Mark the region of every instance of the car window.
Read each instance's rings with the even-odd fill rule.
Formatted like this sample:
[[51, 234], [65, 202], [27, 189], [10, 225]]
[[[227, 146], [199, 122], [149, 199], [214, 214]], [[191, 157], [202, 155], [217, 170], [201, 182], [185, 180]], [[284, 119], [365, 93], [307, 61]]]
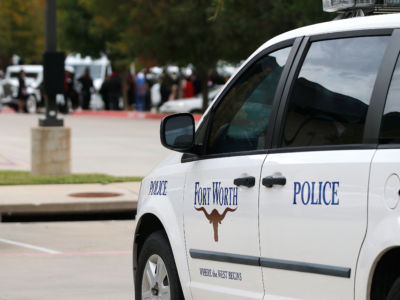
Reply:
[[380, 134], [380, 143], [400, 143], [400, 59], [398, 59], [392, 78], [388, 93], [381, 125]]
[[356, 144], [362, 143], [365, 120], [378, 70], [389, 38], [385, 36], [378, 37], [361, 37], [320, 41], [312, 43], [301, 68], [289, 98], [281, 143], [282, 147], [295, 147], [329, 145]]
[[287, 47], [276, 51], [265, 56], [258, 61], [253, 65], [237, 80], [224, 97], [215, 112], [208, 142], [207, 153], [214, 154], [264, 149], [265, 145], [265, 134], [277, 86], [288, 57], [291, 47]]
[[88, 65], [90, 64], [85, 64], [87, 65], [72, 65], [72, 66], [74, 69], [75, 74], [76, 78], [77, 78], [81, 77], [86, 69], [89, 69], [90, 75], [93, 79], [96, 79], [101, 78], [102, 74], [102, 65], [94, 64]]

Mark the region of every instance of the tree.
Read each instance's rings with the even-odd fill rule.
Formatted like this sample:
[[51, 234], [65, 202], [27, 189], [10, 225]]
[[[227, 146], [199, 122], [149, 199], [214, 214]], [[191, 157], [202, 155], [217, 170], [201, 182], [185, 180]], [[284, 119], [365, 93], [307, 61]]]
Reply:
[[42, 54], [44, 50], [44, 16], [45, 0], [0, 0], [0, 47], [1, 51], [0, 60], [0, 67], [4, 67], [10, 63], [10, 59], [12, 55], [16, 54], [23, 58], [26, 63], [37, 63], [41, 61]]
[[207, 93], [207, 80], [208, 70], [214, 67], [216, 63], [223, 55], [223, 46], [216, 45], [216, 41], [222, 38], [212, 25], [211, 18], [213, 14], [212, 5], [212, 1], [208, 0], [156, 0], [152, 1], [140, 0], [132, 1], [132, 8], [129, 17], [130, 25], [125, 34], [124, 39], [129, 43], [129, 47], [134, 53], [138, 54], [146, 59], [154, 59], [160, 64], [169, 64], [173, 63], [182, 66], [191, 63], [194, 65], [202, 81], [203, 98], [208, 105]]
[[94, 24], [94, 15], [86, 9], [79, 0], [58, 0], [58, 22], [59, 44], [62, 49], [80, 53], [84, 55], [89, 55], [97, 57], [104, 51], [106, 42], [104, 37], [94, 35], [91, 30]]
[[329, 17], [322, 12], [321, 3], [316, 4], [314, 0], [261, 1], [257, 0], [151, 0], [60, 0], [60, 16], [61, 43], [66, 49], [96, 56], [103, 52], [107, 54], [114, 63], [125, 68], [133, 59], [138, 57], [148, 61], [156, 61], [159, 65], [172, 64], [183, 66], [193, 64], [202, 81], [203, 109], [208, 105], [207, 77], [209, 71], [215, 68], [217, 61], [221, 59], [236, 63], [248, 57], [254, 50], [271, 37], [293, 28], [325, 20]]
[[60, 42], [61, 47], [67, 51], [76, 52], [94, 57], [98, 57], [102, 54], [106, 54], [115, 66], [119, 68], [126, 68], [132, 60], [132, 56], [128, 52], [126, 46], [121, 37], [127, 25], [123, 20], [127, 19], [123, 16], [130, 10], [126, 6], [126, 1], [120, 0], [108, 1], [110, 0], [59, 0], [59, 12], [60, 20], [59, 24]]
[[130, 27], [126, 29], [124, 39], [130, 46], [134, 53], [150, 58], [155, 58], [160, 64], [174, 63], [181, 65], [193, 64], [198, 72], [203, 83], [203, 111], [208, 106], [207, 88], [207, 72], [214, 68], [219, 59], [237, 62], [244, 59], [265, 41], [277, 34], [299, 26], [320, 21], [328, 17], [322, 13], [321, 2], [317, 6], [313, 0], [269, 1], [250, 0], [246, 1], [230, 0], [131, 0], [131, 12], [128, 16]]

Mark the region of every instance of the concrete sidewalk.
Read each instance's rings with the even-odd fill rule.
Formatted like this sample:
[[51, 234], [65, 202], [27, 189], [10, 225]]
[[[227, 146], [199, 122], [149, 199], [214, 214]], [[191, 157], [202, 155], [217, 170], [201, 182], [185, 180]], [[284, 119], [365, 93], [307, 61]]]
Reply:
[[115, 212], [134, 211], [137, 207], [137, 201], [140, 188], [140, 182], [126, 182], [122, 183], [100, 184], [76, 184], [54, 185], [36, 185], [14, 186], [0, 186], [0, 216], [11, 215], [15, 215], [63, 213], [94, 213]]

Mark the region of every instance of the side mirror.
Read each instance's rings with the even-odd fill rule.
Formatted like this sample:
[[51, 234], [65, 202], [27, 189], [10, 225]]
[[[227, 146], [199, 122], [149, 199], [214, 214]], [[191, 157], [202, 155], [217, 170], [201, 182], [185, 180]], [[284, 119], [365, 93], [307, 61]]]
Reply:
[[169, 149], [180, 152], [187, 152], [194, 148], [195, 123], [192, 115], [188, 113], [181, 113], [179, 114], [170, 115], [166, 117], [161, 121], [160, 132], [160, 136], [162, 145]]

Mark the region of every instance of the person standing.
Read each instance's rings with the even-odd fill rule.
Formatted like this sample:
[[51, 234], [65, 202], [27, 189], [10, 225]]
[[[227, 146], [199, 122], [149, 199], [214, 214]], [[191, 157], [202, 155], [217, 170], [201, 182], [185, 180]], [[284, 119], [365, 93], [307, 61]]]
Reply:
[[136, 86], [136, 83], [135, 76], [131, 74], [129, 74], [127, 81], [127, 87], [128, 85], [127, 92], [129, 110], [133, 110], [133, 108], [135, 104]]
[[146, 86], [147, 86], [145, 76], [142, 72], [139, 72], [136, 77], [136, 96], [135, 101], [136, 99], [135, 108], [135, 109], [139, 111], [143, 111], [145, 110], [146, 102], [145, 104], [146, 91], [147, 93]]
[[150, 111], [152, 106], [151, 89], [151, 88], [153, 85], [153, 81], [152, 81], [150, 72], [148, 68], [146, 68], [145, 73], [145, 109], [146, 111]]
[[89, 109], [91, 95], [91, 91], [93, 87], [93, 81], [90, 75], [90, 72], [89, 68], [86, 68], [83, 75], [78, 79], [81, 85], [81, 91], [82, 105], [82, 109], [86, 110]]
[[119, 110], [119, 101], [121, 96], [122, 90], [122, 85], [121, 80], [117, 73], [115, 72], [116, 71], [112, 72], [111, 76], [108, 82], [107, 89], [108, 96], [109, 100], [109, 109], [112, 110]]
[[166, 70], [164, 70], [161, 76], [160, 88], [160, 92], [161, 100], [158, 106], [158, 110], [165, 102], [167, 102], [171, 93], [172, 80], [168, 74]]
[[18, 87], [18, 96], [17, 94], [18, 102], [18, 112], [22, 113], [23, 111], [24, 113], [25, 104], [27, 97], [28, 97], [26, 84], [25, 79], [25, 74], [24, 70], [21, 70], [18, 77], [19, 86]]
[[171, 93], [170, 93], [168, 101], [172, 101], [173, 100], [178, 99], [179, 95], [179, 78], [176, 72], [173, 72], [172, 75], [172, 80]]
[[102, 98], [104, 105], [104, 109], [106, 110], [110, 110], [110, 106], [109, 102], [110, 102], [109, 98], [109, 94], [108, 87], [110, 76], [108, 75], [107, 74], [102, 84], [99, 92]]
[[182, 93], [183, 98], [190, 98], [194, 97], [194, 86], [191, 78], [191, 74], [187, 76], [183, 82], [182, 87]]
[[[74, 107], [74, 100], [75, 102], [74, 95], [74, 86], [73, 69], [67, 69], [65, 70], [64, 89], [64, 105], [60, 108], [60, 112], [64, 113], [68, 113], [69, 111], [69, 107], [75, 108]], [[69, 104], [70, 102], [71, 106]]]

